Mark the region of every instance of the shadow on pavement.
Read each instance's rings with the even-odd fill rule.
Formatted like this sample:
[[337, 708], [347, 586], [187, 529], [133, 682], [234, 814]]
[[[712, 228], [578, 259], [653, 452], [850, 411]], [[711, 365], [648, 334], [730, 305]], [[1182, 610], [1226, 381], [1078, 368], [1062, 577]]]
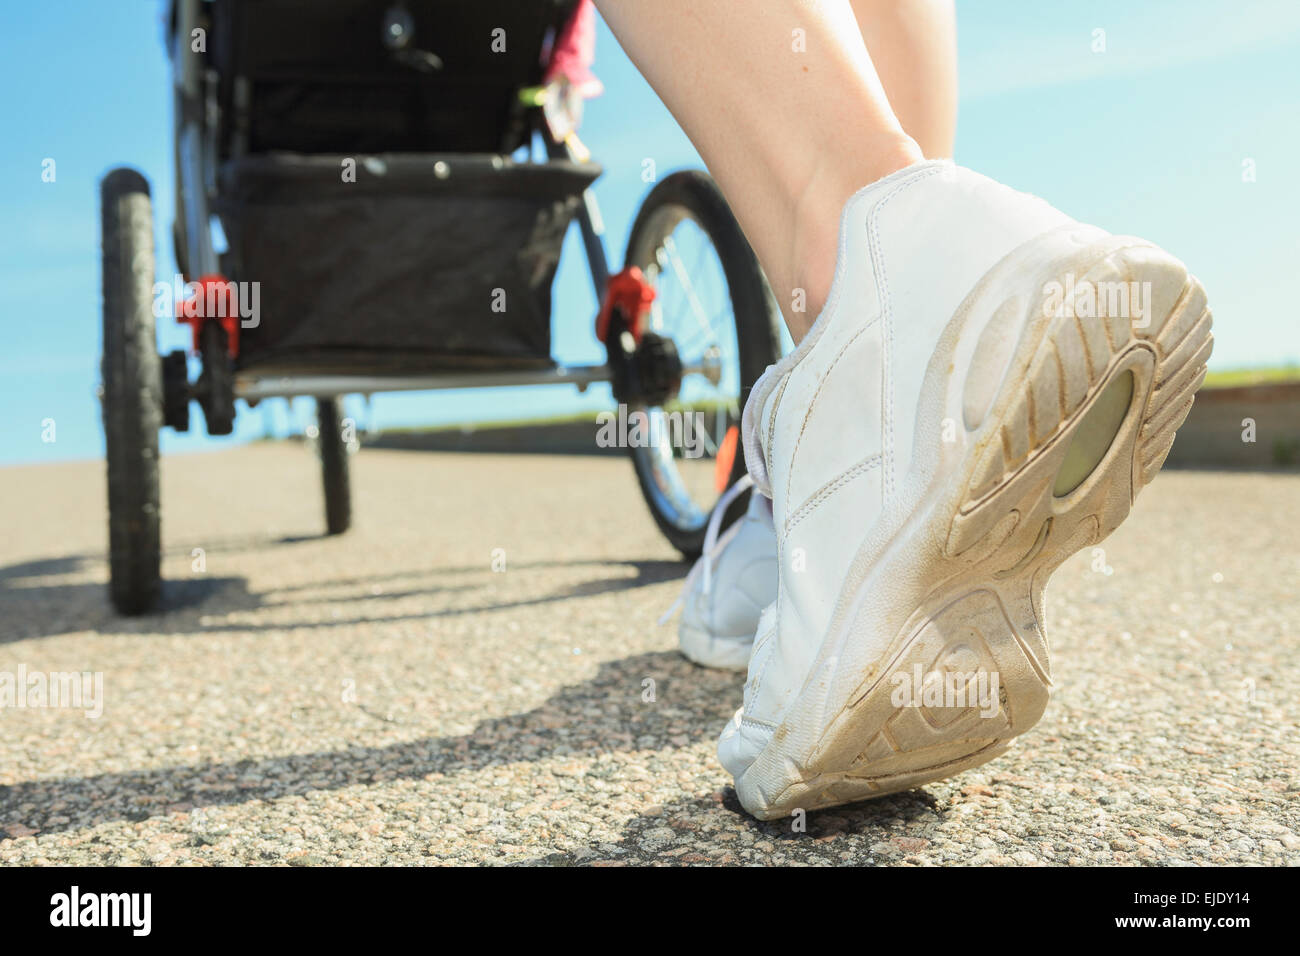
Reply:
[[[534, 710], [481, 722], [468, 734], [212, 764], [109, 773], [0, 786], [0, 821], [18, 822], [43, 834], [120, 821], [135, 822], [166, 814], [399, 780], [469, 773], [491, 765], [566, 756], [581, 758], [634, 750], [663, 751], [682, 747], [682, 726], [689, 726], [692, 744], [712, 737], [741, 703], [741, 686], [735, 673], [698, 668], [673, 652], [655, 652], [603, 663], [591, 681], [567, 686]], [[645, 586], [682, 577], [683, 563], [663, 560], [610, 562], [579, 560], [512, 564], [512, 570], [595, 567], [605, 575], [518, 600], [484, 602], [426, 612], [295, 623], [214, 625], [203, 620], [230, 612], [291, 604], [318, 589], [382, 586], [384, 598], [441, 591], [475, 590], [476, 584], [393, 587], [412, 578], [487, 574], [484, 567], [432, 567], [324, 580], [252, 593], [243, 577], [198, 577], [168, 581], [161, 613], [141, 618], [121, 618], [111, 611], [103, 582], [57, 584], [59, 575], [84, 575], [104, 563], [101, 555], [74, 555], [0, 567], [0, 620], [19, 628], [0, 642], [86, 630], [104, 633], [201, 633], [347, 625], [439, 617], [542, 604]], [[565, 865], [598, 862], [720, 862], [705, 851], [729, 849], [700, 832], [701, 819], [722, 814], [767, 839], [812, 839], [884, 827], [891, 820], [941, 812], [927, 791], [915, 791], [807, 816], [807, 833], [794, 833], [789, 820], [762, 823], [746, 815], [730, 787], [711, 796], [684, 800], [628, 823], [621, 840], [581, 859], [565, 853], [542, 856], [520, 865]], [[690, 860], [668, 860], [661, 856], [665, 826], [694, 838]], [[645, 676], [654, 675], [660, 705], [648, 706], [640, 699]], [[231, 551], [275, 543], [240, 540], [219, 545]], [[633, 576], [609, 578], [609, 567], [632, 567]], [[22, 621], [45, 620], [24, 634]]]
[[[253, 592], [246, 577], [203, 574], [165, 580], [158, 612], [134, 618], [119, 616], [110, 606], [105, 582], [58, 582], [60, 576], [83, 576], [104, 566], [103, 554], [82, 554], [17, 563], [0, 569], [0, 644], [86, 631], [108, 634], [257, 632], [305, 627], [336, 627], [426, 620], [541, 605], [646, 586], [683, 577], [686, 566], [675, 560], [613, 561], [578, 560], [511, 563], [512, 570], [591, 567], [595, 569], [632, 568], [637, 573], [630, 577], [600, 576], [545, 593], [512, 600], [492, 600], [426, 611], [288, 621], [223, 623], [214, 619], [227, 614], [289, 604], [295, 594], [326, 589], [351, 588], [389, 584], [381, 591], [385, 599], [482, 589], [475, 583], [435, 583], [439, 578], [490, 573], [484, 565], [396, 570], [380, 574], [325, 579]], [[205, 549], [208, 555], [298, 543], [307, 539], [240, 539], [218, 542]], [[356, 604], [372, 596], [359, 594], [332, 600]], [[392, 583], [413, 578], [422, 579], [416, 586], [394, 587]], [[189, 550], [170, 549], [168, 556], [189, 558]]]
[[[653, 652], [602, 663], [592, 680], [567, 686], [532, 711], [483, 721], [466, 735], [427, 738], [380, 747], [365, 746], [203, 765], [98, 774], [86, 777], [31, 781], [0, 787], [0, 821], [20, 823], [43, 834], [118, 821], [134, 822], [171, 813], [400, 780], [472, 772], [489, 766], [561, 756], [586, 757], [633, 750], [664, 750], [679, 747], [682, 723], [697, 729], [697, 739], [711, 738], [740, 703], [741, 689], [734, 673], [698, 668], [674, 652]], [[642, 701], [642, 681], [648, 673], [656, 677], [658, 704], [648, 705]], [[678, 683], [691, 685], [685, 693], [673, 694]]]
[[[655, 814], [639, 816], [628, 823], [617, 842], [587, 848], [581, 860], [571, 853], [554, 853], [511, 864], [517, 866], [557, 866], [687, 864], [729, 864], [742, 862], [735, 857], [737, 824], [752, 833], [756, 839], [783, 842], [782, 852], [797, 856], [799, 846], [810, 847], [818, 841], [864, 833], [880, 833], [882, 840], [897, 829], [900, 820], [908, 824], [926, 815], [942, 821], [945, 809], [930, 792], [920, 788], [850, 805], [808, 813], [804, 821], [805, 830], [796, 832], [792, 819], [761, 822], [744, 812], [732, 787], [721, 792], [665, 805]], [[687, 854], [665, 856], [663, 850], [689, 844]], [[713, 817], [719, 824], [713, 829], [706, 821]], [[715, 833], [724, 834], [728, 839], [712, 839]], [[858, 853], [855, 861], [860, 863], [864, 854]], [[824, 862], [824, 854], [817, 854], [819, 861]]]

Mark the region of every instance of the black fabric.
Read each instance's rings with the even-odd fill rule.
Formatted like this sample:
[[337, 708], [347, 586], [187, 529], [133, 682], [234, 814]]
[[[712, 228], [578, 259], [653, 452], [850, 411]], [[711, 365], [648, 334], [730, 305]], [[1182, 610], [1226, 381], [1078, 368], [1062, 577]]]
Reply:
[[515, 165], [498, 156], [390, 154], [356, 160], [356, 182], [343, 181], [343, 157], [270, 154], [233, 161], [223, 166], [218, 208], [231, 250], [225, 265], [231, 280], [260, 283], [260, 325], [241, 331], [240, 366], [307, 364], [317, 368], [406, 370], [542, 364], [550, 362], [550, 296], [564, 233], [577, 208], [581, 191], [599, 174], [599, 167], [563, 162]]
[[[383, 17], [395, 0], [217, 0], [212, 5], [212, 57], [217, 69], [224, 127], [219, 141], [223, 156], [230, 156], [237, 128], [244, 130], [247, 152], [282, 150], [300, 152], [455, 151], [512, 152], [528, 134], [516, 91], [540, 82], [546, 43], [574, 9], [577, 0], [403, 0], [414, 22], [413, 46], [438, 55], [443, 68], [427, 74], [397, 62], [381, 40]], [[236, 78], [243, 79], [249, 100], [242, 108], [235, 95]], [[493, 50], [493, 30], [505, 30], [505, 52]]]

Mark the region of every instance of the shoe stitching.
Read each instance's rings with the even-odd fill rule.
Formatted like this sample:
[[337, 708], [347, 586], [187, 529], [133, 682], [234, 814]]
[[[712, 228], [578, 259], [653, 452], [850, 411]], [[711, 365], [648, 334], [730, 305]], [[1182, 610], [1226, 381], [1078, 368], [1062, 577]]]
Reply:
[[784, 530], [787, 534], [819, 505], [845, 485], [863, 473], [881, 465], [883, 457], [879, 454], [873, 454], [842, 473], [836, 478], [824, 485], [804, 502], [785, 523]]
[[773, 626], [769, 627], [764, 634], [757, 639], [750, 655], [763, 653], [763, 662], [757, 673], [747, 681], [750, 701], [756, 703], [760, 687], [765, 673], [773, 658], [773, 654], [769, 646], [776, 635], [777, 628], [774, 620]]
[[882, 378], [882, 407], [884, 418], [882, 433], [882, 452], [886, 464], [882, 486], [882, 496], [886, 501], [892, 496], [894, 488], [893, 469], [894, 465], [892, 428], [893, 420], [893, 395], [891, 365], [893, 350], [893, 329], [887, 271], [879, 237], [879, 215], [887, 204], [910, 187], [949, 168], [941, 166], [924, 172], [904, 181], [884, 197], [868, 212], [870, 243], [873, 266], [878, 279], [883, 333]]
[[771, 456], [773, 447], [777, 413], [781, 399], [790, 377], [788, 372], [781, 379], [771, 400], [771, 412], [768, 419], [768, 440], [763, 449], [764, 457], [770, 484], [770, 477], [773, 473], [773, 468]]
[[769, 649], [764, 655], [764, 659], [759, 670], [749, 682], [751, 703], [756, 703], [765, 673], [772, 660], [772, 654]]
[[820, 396], [828, 379], [849, 348], [879, 320], [879, 314], [861, 327], [844, 343], [824, 370], [818, 376], [816, 389], [803, 416], [795, 445], [790, 455], [786, 475], [792, 475], [795, 469], [798, 452], [808, 424]]

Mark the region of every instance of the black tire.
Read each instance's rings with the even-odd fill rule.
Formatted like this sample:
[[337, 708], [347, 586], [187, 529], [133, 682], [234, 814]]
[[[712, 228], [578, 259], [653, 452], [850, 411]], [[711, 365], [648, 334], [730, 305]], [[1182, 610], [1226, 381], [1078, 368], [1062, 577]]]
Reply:
[[332, 398], [317, 398], [318, 440], [322, 469], [327, 535], [337, 535], [347, 531], [351, 523], [351, 500], [348, 447], [343, 434], [343, 424], [340, 399]]
[[129, 616], [144, 613], [157, 605], [161, 587], [159, 448], [158, 434], [163, 422], [161, 363], [157, 350], [152, 306], [155, 262], [150, 191], [146, 179], [136, 170], [122, 168], [111, 171], [101, 182], [102, 241], [102, 405], [106, 443], [109, 528], [110, 597], [118, 611]]
[[[655, 185], [641, 205], [629, 237], [625, 265], [645, 269], [650, 247], [667, 206], [685, 210], [711, 241], [720, 261], [734, 312], [738, 353], [741, 408], [757, 378], [780, 357], [781, 313], [755, 255], [722, 194], [710, 176], [699, 170], [676, 171]], [[691, 560], [701, 553], [708, 523], [684, 526], [664, 509], [656, 483], [643, 456], [631, 448], [639, 484], [658, 527], [683, 556]], [[723, 528], [743, 514], [749, 495], [743, 495], [728, 509]], [[747, 472], [743, 453], [737, 448], [729, 482], [734, 482]]]

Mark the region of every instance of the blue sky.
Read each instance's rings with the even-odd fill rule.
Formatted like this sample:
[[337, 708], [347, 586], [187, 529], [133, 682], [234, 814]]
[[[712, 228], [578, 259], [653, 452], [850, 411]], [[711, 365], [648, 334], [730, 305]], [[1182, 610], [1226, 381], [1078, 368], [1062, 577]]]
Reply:
[[[1300, 333], [1289, 295], [1300, 247], [1295, 224], [1300, 213], [1300, 4], [1288, 2], [1055, 0], [972, 0], [958, 5], [962, 93], [957, 161], [1022, 189], [1039, 194], [1079, 219], [1156, 241], [1186, 261], [1207, 287], [1216, 317], [1215, 368], [1300, 361]], [[158, 234], [166, 237], [172, 217], [169, 75], [161, 24], [162, 0], [60, 0], [46, 3], [6, 3], [0, 13], [0, 223], [0, 287], [4, 302], [0, 356], [0, 463], [97, 457], [103, 451], [96, 399], [99, 345], [98, 178], [115, 164], [134, 164], [153, 180]], [[581, 134], [606, 170], [596, 189], [606, 219], [610, 253], [620, 258], [636, 207], [648, 186], [641, 181], [642, 160], [651, 156], [660, 172], [700, 164], [694, 150], [602, 24], [596, 68], [608, 91], [589, 106]], [[608, 391], [549, 387], [377, 396], [370, 411], [351, 406], [361, 422], [387, 426], [506, 418], [606, 406]], [[571, 234], [555, 289], [554, 352], [567, 363], [599, 362], [602, 355], [590, 330], [595, 307], [577, 235]], [[236, 440], [303, 426], [310, 407], [276, 402], [240, 416]], [[231, 439], [207, 440], [197, 417], [188, 436], [164, 432], [164, 452], [217, 448]], [[163, 323], [160, 349], [184, 347], [187, 330]], [[159, 276], [174, 274], [169, 242], [159, 242]], [[46, 157], [58, 163], [55, 183], [40, 179]], [[42, 420], [56, 422], [56, 442], [42, 442]], [[1242, 182], [1244, 160], [1253, 160], [1256, 182]], [[1092, 51], [1096, 29], [1105, 30], [1105, 53]]]

